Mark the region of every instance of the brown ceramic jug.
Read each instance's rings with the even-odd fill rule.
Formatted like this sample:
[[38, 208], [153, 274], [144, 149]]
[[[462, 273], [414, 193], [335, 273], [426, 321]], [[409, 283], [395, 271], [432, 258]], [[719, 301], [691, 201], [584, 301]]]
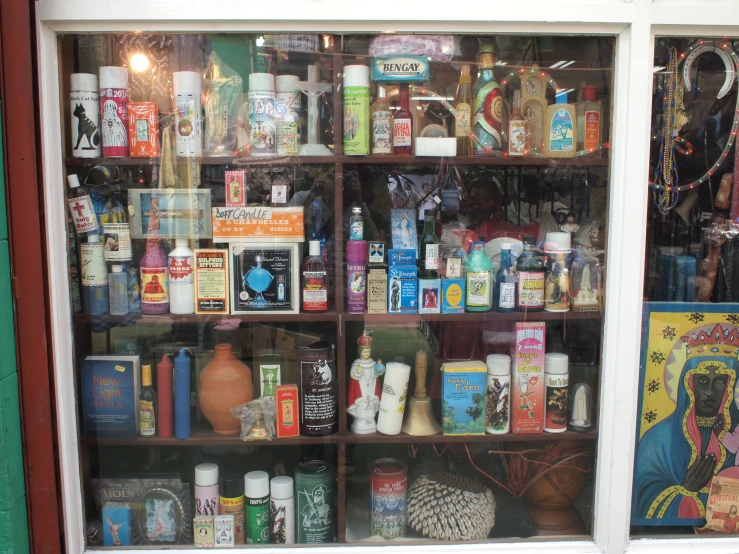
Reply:
[[252, 400], [254, 396], [251, 369], [236, 358], [232, 353], [230, 344], [224, 343], [215, 345], [215, 355], [202, 371], [199, 378], [198, 403], [201, 410], [213, 427], [216, 433], [225, 435], [240, 433], [240, 421], [231, 415], [230, 409]]

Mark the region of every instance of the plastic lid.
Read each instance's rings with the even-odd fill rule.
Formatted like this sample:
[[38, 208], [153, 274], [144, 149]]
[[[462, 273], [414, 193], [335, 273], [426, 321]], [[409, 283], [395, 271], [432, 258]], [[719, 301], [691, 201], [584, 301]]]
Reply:
[[185, 71], [175, 72], [172, 75], [173, 89], [175, 94], [182, 93], [199, 93], [201, 89], [201, 76], [199, 72]]
[[475, 249], [481, 250], [483, 249], [486, 243], [483, 241], [477, 241], [473, 242], [470, 248], [470, 252], [477, 250]]
[[487, 371], [489, 375], [502, 376], [511, 375], [511, 360], [510, 356], [503, 354], [489, 354], [486, 359]]
[[377, 99], [383, 99], [387, 97], [386, 90], [386, 88], [382, 85], [377, 84]]
[[104, 66], [99, 68], [99, 80], [100, 88], [117, 88], [124, 89], [128, 88], [128, 73], [125, 68], [116, 66]]
[[501, 250], [511, 250], [512, 248], [512, 247], [511, 243], [502, 243], [501, 246]]
[[252, 471], [245, 474], [244, 478], [245, 488], [245, 496], [249, 498], [262, 498], [270, 495], [269, 476], [265, 471]]
[[71, 91], [98, 91], [98, 78], [96, 74], [79, 73], [75, 73], [70, 75]]
[[299, 77], [294, 75], [280, 75], [275, 78], [275, 82], [276, 92], [295, 92], [298, 88]]
[[352, 207], [352, 214], [361, 214], [362, 212], [362, 211], [361, 207]]
[[122, 273], [123, 271], [123, 266], [118, 264], [114, 264], [116, 265], [112, 265], [112, 272], [115, 273]]
[[555, 103], [558, 104], [567, 104], [568, 100], [568, 94], [566, 90], [560, 90], [556, 92], [555, 97]]
[[348, 65], [343, 68], [344, 73], [343, 78], [343, 85], [346, 87], [352, 86], [359, 87], [369, 87], [370, 81], [370, 74], [369, 67], [365, 65]]
[[189, 243], [188, 239], [184, 238], [178, 238], [176, 239], [175, 240], [175, 247], [188, 247]]
[[100, 238], [98, 234], [89, 234], [87, 238], [87, 242], [90, 243], [96, 244], [99, 243], [99, 238]]
[[218, 484], [219, 480], [219, 467], [214, 463], [203, 463], [195, 466], [195, 485], [200, 486], [212, 486]]
[[228, 498], [234, 498], [243, 497], [244, 493], [244, 478], [235, 478], [233, 479], [225, 479], [220, 481], [219, 486], [219, 493], [221, 497]]
[[563, 375], [568, 374], [569, 370], [568, 355], [561, 353], [545, 353], [545, 373]]
[[253, 73], [249, 75], [249, 91], [266, 91], [270, 92], [275, 90], [275, 79], [273, 75], [269, 73]]
[[287, 476], [279, 476], [273, 478], [270, 482], [270, 494], [272, 499], [288, 499], [294, 497], [294, 482], [292, 478]]
[[313, 241], [309, 241], [309, 256], [319, 256], [320, 254], [320, 241], [311, 240]]
[[571, 248], [571, 234], [566, 232], [547, 232], [545, 238], [545, 244], [546, 242], [545, 250], [550, 251], [569, 251]]
[[80, 182], [78, 177], [76, 174], [72, 174], [67, 176], [68, 183], [70, 187], [71, 188], [75, 188], [80, 186]]
[[471, 84], [470, 65], [464, 63], [461, 67], [460, 81], [459, 79], [460, 84]]
[[582, 86], [582, 97], [583, 101], [596, 101], [597, 97], [597, 87], [593, 85], [587, 86]]

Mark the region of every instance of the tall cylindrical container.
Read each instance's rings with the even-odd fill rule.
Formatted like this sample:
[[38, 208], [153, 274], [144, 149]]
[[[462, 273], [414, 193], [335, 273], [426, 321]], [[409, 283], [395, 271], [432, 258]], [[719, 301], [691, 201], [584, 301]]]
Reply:
[[569, 378], [568, 355], [560, 353], [546, 353], [545, 358], [545, 379], [546, 391], [544, 432], [559, 433], [567, 431], [568, 390]]
[[270, 498], [269, 475], [263, 471], [252, 471], [245, 474], [245, 508], [246, 544], [270, 544]]
[[570, 296], [569, 259], [571, 248], [571, 235], [567, 232], [548, 232], [546, 236], [544, 250], [547, 260], [547, 273], [545, 285], [545, 301], [544, 310], [552, 312], [564, 312], [570, 310]]
[[183, 440], [189, 438], [191, 433], [191, 425], [190, 418], [191, 414], [190, 385], [190, 360], [185, 351], [186, 350], [182, 348], [174, 360], [174, 381], [175, 427], [175, 435], [177, 439]]
[[170, 314], [195, 314], [194, 267], [194, 253], [188, 246], [188, 239], [175, 239], [175, 249], [168, 254], [168, 277], [170, 300]]
[[370, 508], [372, 513], [370, 518], [371, 532], [372, 537], [376, 535], [386, 539], [393, 539], [405, 536], [407, 516], [406, 500], [407, 484], [407, 465], [401, 460], [386, 458], [377, 460], [370, 464], [368, 469], [370, 482], [371, 504]]
[[270, 483], [271, 526], [272, 532], [271, 540], [273, 544], [295, 544], [295, 511], [294, 482], [291, 477], [283, 476], [273, 477]]
[[159, 420], [159, 436], [162, 438], [170, 438], [173, 434], [174, 421], [173, 404], [173, 365], [169, 357], [165, 354], [157, 365], [157, 395], [158, 407], [157, 411]]
[[112, 266], [112, 271], [108, 276], [109, 299], [110, 315], [126, 315], [128, 311], [127, 275], [123, 271], [123, 265], [116, 264]]
[[347, 284], [346, 289], [346, 300], [348, 313], [364, 313], [366, 309], [366, 271], [368, 252], [367, 242], [363, 240], [355, 241], [347, 240], [346, 257], [347, 268], [346, 273]]
[[386, 372], [383, 380], [382, 393], [377, 424], [377, 431], [387, 435], [396, 435], [401, 432], [411, 368], [407, 364], [389, 361], [386, 365]]
[[510, 432], [510, 409], [511, 387], [511, 357], [504, 354], [491, 354], [486, 357], [487, 373], [487, 411], [486, 432], [490, 434], [506, 434]]
[[102, 66], [99, 70], [100, 103], [101, 107], [102, 153], [103, 157], [127, 157], [129, 153], [128, 130], [128, 73], [125, 68], [114, 66]]
[[241, 545], [245, 544], [244, 496], [244, 477], [221, 480], [219, 484], [219, 513], [223, 515], [233, 514], [234, 518], [234, 544]]
[[338, 423], [338, 390], [335, 365], [335, 350], [334, 345], [326, 341], [319, 341], [300, 347], [297, 357], [298, 365], [297, 385], [299, 391], [300, 435], [319, 436], [330, 435], [336, 431]]
[[195, 516], [205, 515], [206, 516], [219, 515], [219, 467], [214, 463], [203, 463], [195, 466], [194, 477]]
[[175, 130], [176, 142], [176, 156], [181, 157], [200, 157], [202, 153], [202, 127], [201, 104], [201, 76], [199, 72], [183, 71], [172, 73], [173, 84], [174, 104], [177, 125]]
[[302, 103], [302, 94], [298, 87], [299, 77], [294, 75], [280, 75], [275, 78], [276, 90], [276, 110], [278, 115], [277, 138], [277, 148], [279, 156], [292, 156], [298, 154], [300, 143], [300, 123]]
[[295, 473], [295, 488], [297, 499], [298, 528], [297, 539], [297, 544], [324, 544], [333, 542], [334, 532], [334, 515], [333, 511], [334, 479], [333, 466], [327, 462], [316, 460], [302, 462]]
[[71, 85], [70, 99], [72, 156], [78, 158], [101, 157], [101, 136], [99, 127], [100, 115], [100, 99], [97, 75], [80, 73], [70, 75]]
[[104, 246], [100, 243], [98, 234], [88, 234], [87, 242], [80, 245], [80, 257], [83, 313], [93, 315], [100, 315], [109, 313], [109, 300], [108, 271], [104, 259]]
[[146, 250], [140, 261], [139, 266], [141, 285], [141, 311], [145, 314], [161, 314], [169, 312], [169, 297], [167, 273], [167, 260], [159, 239], [147, 239]]
[[275, 80], [273, 75], [268, 73], [251, 73], [249, 77], [249, 89], [248, 93], [251, 154], [255, 156], [272, 156], [276, 153], [275, 96]]
[[370, 146], [370, 122], [369, 118], [370, 104], [370, 95], [369, 91], [370, 79], [369, 67], [364, 65], [348, 65], [343, 67], [343, 108], [344, 134], [343, 147], [345, 155], [368, 155]]

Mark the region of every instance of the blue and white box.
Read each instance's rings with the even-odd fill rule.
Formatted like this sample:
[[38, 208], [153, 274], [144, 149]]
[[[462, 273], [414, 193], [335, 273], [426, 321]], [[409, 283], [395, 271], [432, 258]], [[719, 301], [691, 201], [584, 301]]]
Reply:
[[131, 546], [131, 509], [129, 503], [108, 502], [103, 505], [102, 511], [103, 527], [103, 536], [104, 546]]
[[388, 314], [418, 313], [418, 290], [417, 269], [415, 265], [400, 265], [389, 268], [388, 277]]
[[465, 283], [465, 279], [442, 279], [441, 284], [441, 314], [453, 314], [464, 313]]
[[411, 248], [393, 248], [389, 249], [388, 264], [389, 266], [408, 265], [416, 265], [416, 250]]
[[441, 293], [441, 279], [420, 279], [418, 282], [418, 313], [423, 314], [436, 313], [440, 313]]

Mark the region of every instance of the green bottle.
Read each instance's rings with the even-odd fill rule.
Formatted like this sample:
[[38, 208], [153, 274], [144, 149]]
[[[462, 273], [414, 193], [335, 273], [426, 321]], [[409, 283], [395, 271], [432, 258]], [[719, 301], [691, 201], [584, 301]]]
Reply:
[[424, 279], [437, 279], [439, 276], [439, 242], [435, 232], [435, 216], [433, 211], [426, 211], [424, 219], [424, 233], [421, 239], [420, 248], [419, 271], [419, 278]]
[[473, 129], [476, 140], [473, 144], [473, 152], [475, 156], [493, 156], [494, 152], [502, 150], [504, 146], [502, 130], [507, 128], [507, 117], [505, 104], [500, 87], [495, 80], [494, 72], [493, 47], [489, 44], [483, 44], [480, 49], [478, 57], [478, 75], [473, 87], [474, 106], [472, 115]]
[[466, 284], [466, 291], [465, 310], [475, 312], [483, 312], [491, 310], [493, 301], [492, 286], [493, 264], [484, 251], [485, 242], [480, 241], [473, 243], [467, 263]]

